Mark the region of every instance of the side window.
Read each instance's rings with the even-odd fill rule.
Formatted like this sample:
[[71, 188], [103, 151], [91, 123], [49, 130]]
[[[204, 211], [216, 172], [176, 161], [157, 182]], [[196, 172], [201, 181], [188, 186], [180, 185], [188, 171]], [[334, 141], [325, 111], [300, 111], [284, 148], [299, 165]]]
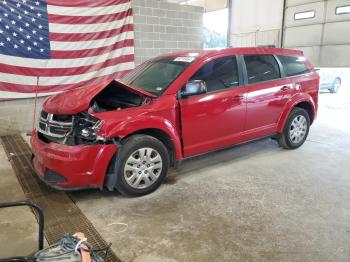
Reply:
[[244, 58], [246, 66], [248, 78], [248, 84], [252, 84], [276, 79], [280, 78], [280, 71], [279, 66], [274, 56], [270, 55], [245, 55]]
[[239, 86], [239, 82], [237, 60], [235, 56], [229, 56], [231, 57], [226, 57], [215, 59], [211, 61], [206, 64], [201, 68], [192, 76], [190, 80], [201, 80], [206, 82], [208, 92], [210, 92]]
[[286, 76], [291, 76], [308, 73], [309, 71], [304, 62], [305, 62], [305, 58], [304, 57], [290, 56], [284, 56], [281, 55], [277, 56], [281, 63], [282, 63]]

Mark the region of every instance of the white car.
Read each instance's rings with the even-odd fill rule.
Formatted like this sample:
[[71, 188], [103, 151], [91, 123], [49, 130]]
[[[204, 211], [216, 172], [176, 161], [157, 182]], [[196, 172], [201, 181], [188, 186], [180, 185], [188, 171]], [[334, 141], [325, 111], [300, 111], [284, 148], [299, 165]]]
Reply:
[[341, 78], [341, 72], [337, 71], [336, 69], [318, 68], [316, 70], [320, 77], [320, 91], [327, 90], [331, 92], [332, 93], [337, 93], [339, 89], [341, 86], [342, 81]]

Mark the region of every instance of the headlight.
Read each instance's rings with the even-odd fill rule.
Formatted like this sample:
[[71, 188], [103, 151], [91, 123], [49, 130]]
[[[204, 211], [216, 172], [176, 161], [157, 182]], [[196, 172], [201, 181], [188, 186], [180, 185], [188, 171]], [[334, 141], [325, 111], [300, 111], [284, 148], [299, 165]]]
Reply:
[[95, 131], [91, 129], [93, 128], [85, 128], [81, 130], [81, 135], [85, 138], [89, 138], [94, 137], [97, 135], [93, 132]]
[[102, 121], [98, 121], [94, 126], [90, 127], [84, 127], [80, 132], [81, 137], [88, 140], [93, 140], [91, 141], [97, 140], [98, 134], [98, 132], [102, 123]]
[[80, 139], [90, 142], [97, 141], [95, 140], [103, 141], [104, 139], [98, 135], [99, 129], [100, 129], [102, 125], [102, 121], [95, 118], [90, 115], [86, 114], [83, 115], [85, 116], [78, 118], [75, 119], [75, 136], [79, 138]]

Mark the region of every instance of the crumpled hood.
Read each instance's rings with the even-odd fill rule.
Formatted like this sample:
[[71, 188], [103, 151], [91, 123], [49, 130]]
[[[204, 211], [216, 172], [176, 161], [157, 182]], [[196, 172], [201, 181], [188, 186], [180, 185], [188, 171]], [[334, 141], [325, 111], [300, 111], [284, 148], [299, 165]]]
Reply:
[[[61, 93], [47, 98], [43, 104], [44, 111], [53, 114], [63, 115], [64, 114], [76, 114], [85, 110], [89, 108], [91, 100], [100, 92], [106, 87], [107, 87], [109, 83], [101, 83], [103, 84], [87, 87], [83, 87]], [[128, 85], [116, 80], [113, 80], [119, 85], [132, 91], [139, 94], [151, 97], [155, 97], [155, 95]]]
[[94, 97], [105, 87], [105, 83], [104, 85], [100, 85], [88, 88], [84, 87], [68, 91], [52, 96], [45, 100], [43, 107], [44, 111], [53, 114], [75, 114], [80, 112], [88, 108], [91, 100]]
[[141, 107], [136, 107], [123, 110], [108, 111], [106, 112], [100, 113], [96, 113], [92, 114], [94, 117], [98, 119], [103, 121], [103, 125], [101, 126], [100, 133], [106, 136], [109, 136], [112, 130], [117, 127], [123, 130], [124, 131], [128, 132], [125, 123], [136, 122], [140, 120], [138, 119], [143, 119], [143, 116], [148, 114], [149, 110], [149, 107], [145, 106]]

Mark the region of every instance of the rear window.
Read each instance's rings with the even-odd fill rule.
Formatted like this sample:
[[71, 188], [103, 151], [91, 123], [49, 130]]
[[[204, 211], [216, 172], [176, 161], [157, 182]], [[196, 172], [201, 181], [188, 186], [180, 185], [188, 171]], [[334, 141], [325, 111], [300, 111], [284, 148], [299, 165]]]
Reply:
[[308, 73], [309, 71], [305, 64], [305, 58], [300, 56], [287, 56], [279, 55], [277, 56], [281, 63], [282, 63], [284, 71], [287, 77], [288, 76], [293, 76]]
[[280, 78], [280, 73], [279, 66], [276, 60], [273, 55], [245, 55], [244, 58], [246, 66], [248, 78], [248, 84], [252, 84], [262, 82], [273, 80]]

